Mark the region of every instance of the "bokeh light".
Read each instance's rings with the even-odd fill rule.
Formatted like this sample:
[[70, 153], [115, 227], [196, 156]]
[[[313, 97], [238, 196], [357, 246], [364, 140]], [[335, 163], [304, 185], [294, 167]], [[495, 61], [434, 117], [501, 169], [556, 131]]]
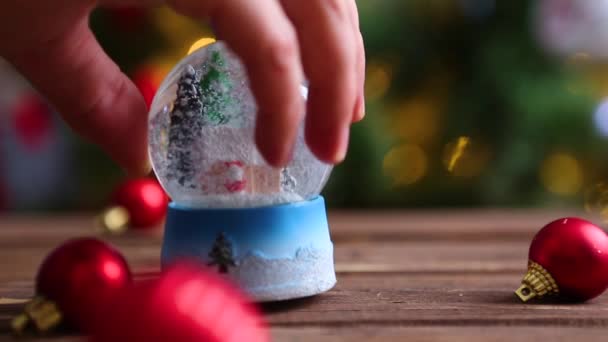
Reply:
[[489, 148], [467, 136], [461, 136], [456, 139], [446, 144], [444, 148], [442, 161], [445, 168], [451, 175], [464, 178], [472, 178], [481, 174], [488, 163], [490, 156]]
[[578, 52], [574, 54], [573, 54], [567, 59], [567, 63], [566, 63], [569, 68], [576, 69], [580, 69], [585, 67], [588, 66], [591, 61], [591, 56], [589, 53], [583, 52]]
[[392, 111], [392, 117], [391, 124], [389, 129], [398, 137], [414, 143], [422, 144], [426, 144], [435, 140], [439, 132], [440, 125], [441, 105], [441, 101], [430, 96], [416, 97], [401, 103], [394, 107]]
[[366, 71], [365, 94], [366, 100], [373, 101], [381, 99], [387, 92], [391, 84], [393, 68], [386, 62], [372, 60], [367, 65]]
[[468, 146], [470, 142], [470, 137], [459, 137], [456, 141], [451, 148], [447, 148], [448, 152], [448, 158], [446, 158], [446, 165], [449, 172], [453, 172], [455, 170], [455, 166], [458, 164], [465, 153]]
[[600, 182], [592, 186], [585, 191], [584, 200], [584, 207], [586, 212], [595, 216], [598, 216], [603, 223], [608, 223], [608, 183], [604, 182]]
[[139, 66], [140, 69], [149, 70], [152, 74], [156, 84], [159, 85], [169, 73], [180, 59], [179, 55], [155, 55], [150, 58]]
[[584, 93], [590, 90], [591, 85], [588, 79], [586, 79], [586, 72], [589, 68], [592, 62], [591, 57], [588, 53], [584, 52], [578, 52], [568, 57], [565, 63], [566, 69], [579, 77], [569, 80], [566, 86], [567, 90], [571, 93], [577, 95]]
[[420, 146], [413, 144], [401, 144], [393, 148], [384, 156], [383, 166], [384, 174], [392, 180], [394, 186], [400, 186], [413, 184], [421, 180], [426, 174], [428, 170], [428, 158], [426, 153]]
[[584, 72], [584, 78], [587, 83], [591, 91], [590, 93], [595, 99], [600, 99], [608, 97], [608, 63], [597, 63], [588, 70]]
[[103, 212], [98, 218], [98, 226], [99, 230], [112, 234], [121, 234], [125, 232], [128, 228], [129, 216], [129, 212], [125, 208], [116, 206], [118, 207], [112, 207]]
[[160, 6], [152, 10], [152, 16], [155, 28], [164, 40], [167, 47], [164, 51], [170, 58], [174, 60], [173, 64], [177, 63], [191, 47], [191, 44], [202, 36], [213, 36], [208, 27], [200, 21], [193, 20], [185, 16], [179, 14], [167, 6]]
[[203, 47], [213, 43], [217, 40], [213, 39], [215, 38], [205, 37], [198, 40], [194, 43], [193, 43], [188, 52], [188, 55]]
[[594, 113], [594, 124], [599, 134], [605, 137], [608, 137], [608, 100], [603, 100], [596, 109]]
[[194, 21], [177, 13], [168, 7], [162, 6], [153, 10], [152, 15], [157, 28], [163, 36], [169, 39], [176, 39], [185, 38], [193, 34], [193, 32], [198, 31], [200, 36], [200, 26]]
[[555, 194], [564, 196], [573, 195], [579, 192], [583, 184], [583, 170], [579, 161], [573, 156], [567, 153], [552, 153], [542, 162], [540, 170], [540, 180], [544, 187], [550, 192]]

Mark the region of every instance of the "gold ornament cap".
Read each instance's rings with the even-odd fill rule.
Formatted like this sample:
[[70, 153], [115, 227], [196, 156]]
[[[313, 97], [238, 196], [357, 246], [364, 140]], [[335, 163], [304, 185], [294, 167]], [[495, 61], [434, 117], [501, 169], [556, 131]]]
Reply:
[[37, 332], [44, 333], [48, 332], [60, 325], [63, 317], [56, 304], [40, 296], [33, 299], [25, 305], [24, 312], [15, 317], [11, 322], [11, 326], [15, 334], [20, 335], [32, 328]]
[[116, 206], [105, 209], [102, 213], [98, 218], [98, 223], [101, 228], [104, 232], [109, 233], [115, 235], [119, 235], [125, 232], [128, 228], [129, 223], [130, 219], [129, 213], [126, 208], [119, 206]]
[[540, 298], [546, 295], [556, 295], [559, 293], [559, 289], [555, 281], [548, 271], [539, 264], [530, 260], [528, 264], [528, 269], [526, 274], [522, 280], [522, 284], [514, 293], [524, 302], [526, 302], [533, 298]]

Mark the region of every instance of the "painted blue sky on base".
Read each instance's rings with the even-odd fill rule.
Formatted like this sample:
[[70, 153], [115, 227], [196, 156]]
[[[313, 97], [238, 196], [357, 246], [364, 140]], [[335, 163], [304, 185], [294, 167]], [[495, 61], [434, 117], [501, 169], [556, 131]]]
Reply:
[[235, 257], [241, 258], [253, 252], [258, 252], [269, 258], [293, 258], [298, 250], [303, 247], [324, 249], [331, 246], [325, 206], [323, 198], [319, 197], [309, 201], [277, 206], [258, 208], [226, 209], [187, 209], [175, 207], [170, 207], [165, 230], [165, 239], [163, 247], [163, 258], [178, 256], [192, 256], [205, 257], [212, 247], [217, 237], [223, 232], [233, 244]]

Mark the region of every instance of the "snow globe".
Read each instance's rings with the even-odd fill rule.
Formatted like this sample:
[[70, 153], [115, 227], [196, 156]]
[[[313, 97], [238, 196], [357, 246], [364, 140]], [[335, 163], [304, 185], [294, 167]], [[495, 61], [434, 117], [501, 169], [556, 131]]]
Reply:
[[[239, 59], [224, 42], [219, 41], [202, 47], [189, 55], [176, 66], [162, 83], [152, 103], [149, 121], [149, 151], [154, 170], [160, 182], [171, 198], [165, 228], [161, 259], [163, 267], [181, 258], [193, 258], [230, 278], [256, 301], [277, 301], [311, 296], [331, 289], [336, 283], [332, 247], [323, 196], [319, 196], [333, 167], [316, 159], [305, 144], [302, 127], [299, 132], [292, 160], [286, 167], [279, 169], [268, 166], [254, 144], [254, 130], [257, 108], [249, 86], [245, 68]], [[308, 88], [301, 86], [301, 94], [305, 100]]]

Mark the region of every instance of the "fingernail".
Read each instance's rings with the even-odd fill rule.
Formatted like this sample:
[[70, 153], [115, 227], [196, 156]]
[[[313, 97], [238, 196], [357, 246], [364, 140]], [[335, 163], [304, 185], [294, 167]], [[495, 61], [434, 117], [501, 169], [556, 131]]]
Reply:
[[337, 147], [336, 152], [333, 159], [335, 163], [340, 163], [345, 160], [348, 149], [350, 130], [348, 126], [339, 131], [337, 139], [337, 143], [338, 143]]

